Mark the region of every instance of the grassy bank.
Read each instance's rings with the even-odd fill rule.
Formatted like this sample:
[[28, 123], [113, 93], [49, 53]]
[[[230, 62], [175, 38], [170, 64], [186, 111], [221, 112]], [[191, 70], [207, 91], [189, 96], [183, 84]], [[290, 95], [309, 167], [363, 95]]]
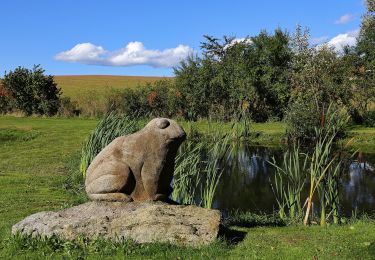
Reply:
[[[0, 258], [34, 259], [39, 258], [70, 258], [87, 257], [92, 259], [113, 258], [123, 259], [124, 255], [134, 258], [174, 259], [181, 258], [256, 258], [279, 259], [301, 258], [344, 259], [352, 258], [371, 259], [375, 257], [375, 224], [373, 220], [361, 221], [348, 225], [324, 228], [318, 227], [267, 227], [262, 223], [254, 223], [253, 227], [230, 227], [231, 232], [242, 238], [238, 243], [232, 243], [229, 240], [216, 243], [210, 246], [197, 249], [155, 244], [139, 246], [129, 242], [116, 245], [110, 243], [100, 242], [93, 244], [72, 244], [55, 241], [34, 243], [29, 240], [19, 240], [10, 239], [11, 226], [30, 214], [45, 210], [53, 210], [63, 208], [80, 202], [80, 198], [63, 187], [68, 173], [68, 165], [79, 152], [83, 141], [96, 124], [98, 120], [84, 119], [31, 118], [0, 117]], [[260, 144], [279, 144], [285, 129], [283, 123], [268, 123], [266, 124], [253, 124], [254, 142]], [[375, 130], [357, 127], [349, 130], [356, 140], [355, 145], [360, 145], [362, 140], [369, 140], [367, 147], [371, 148], [375, 147]], [[199, 122], [194, 126], [200, 131], [208, 131], [210, 127], [222, 127], [229, 130], [230, 124], [209, 126], [204, 122]], [[185, 128], [189, 126], [186, 122], [182, 122]], [[365, 139], [364, 135], [373, 139]]]

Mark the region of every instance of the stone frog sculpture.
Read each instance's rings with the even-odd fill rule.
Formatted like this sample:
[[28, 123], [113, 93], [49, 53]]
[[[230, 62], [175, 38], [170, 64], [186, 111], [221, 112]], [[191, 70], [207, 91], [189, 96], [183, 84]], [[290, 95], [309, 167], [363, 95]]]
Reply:
[[133, 134], [119, 137], [114, 140], [101, 151], [94, 159], [87, 170], [85, 184], [87, 193], [90, 199], [94, 200], [111, 201], [152, 201], [159, 200], [164, 201], [168, 200], [171, 190], [170, 184], [173, 177], [175, 156], [180, 145], [185, 139], [186, 135], [183, 129], [175, 121], [165, 118], [155, 118], [148, 123], [143, 129]]

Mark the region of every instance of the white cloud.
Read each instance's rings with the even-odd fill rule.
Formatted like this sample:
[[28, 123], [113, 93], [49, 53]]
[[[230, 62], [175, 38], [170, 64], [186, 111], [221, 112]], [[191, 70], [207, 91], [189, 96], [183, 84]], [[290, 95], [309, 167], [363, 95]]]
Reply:
[[342, 15], [339, 19], [335, 21], [335, 24], [346, 24], [351, 21], [354, 17], [352, 14], [344, 14], [346, 15]]
[[225, 47], [224, 45], [224, 49], [226, 49], [233, 46], [237, 43], [242, 43], [249, 44], [253, 43], [251, 39], [249, 38], [236, 38], [234, 39], [233, 39], [231, 43], [226, 45]]
[[71, 49], [67, 51], [59, 53], [54, 57], [58, 60], [73, 62], [80, 62], [87, 63], [94, 62], [101, 59], [100, 56], [106, 53], [106, 51], [100, 46], [96, 46], [90, 43], [81, 43], [76, 45]]
[[342, 34], [337, 35], [327, 42], [328, 45], [335, 48], [336, 51], [341, 52], [342, 52], [344, 47], [347, 46], [355, 46], [357, 42], [357, 38], [359, 33], [359, 29], [352, 31]]
[[314, 45], [321, 44], [327, 41], [330, 38], [327, 36], [322, 36], [320, 37], [312, 38], [310, 41], [311, 44]]
[[55, 56], [55, 59], [63, 61], [97, 65], [114, 66], [123, 66], [146, 65], [154, 67], [165, 67], [169, 68], [178, 65], [180, 61], [184, 59], [194, 51], [189, 46], [183, 45], [178, 45], [177, 47], [163, 50], [157, 50], [146, 49], [143, 43], [135, 41], [136, 42], [130, 42], [123, 48], [119, 50], [110, 52], [99, 46], [89, 43], [84, 43], [78, 44], [71, 49], [60, 53]]

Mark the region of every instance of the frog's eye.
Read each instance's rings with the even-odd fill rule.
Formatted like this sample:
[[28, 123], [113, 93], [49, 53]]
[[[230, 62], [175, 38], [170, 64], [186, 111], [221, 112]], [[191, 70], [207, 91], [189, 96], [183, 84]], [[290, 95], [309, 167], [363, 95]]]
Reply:
[[164, 129], [170, 125], [170, 122], [166, 119], [159, 119], [156, 123], [157, 127], [161, 129]]

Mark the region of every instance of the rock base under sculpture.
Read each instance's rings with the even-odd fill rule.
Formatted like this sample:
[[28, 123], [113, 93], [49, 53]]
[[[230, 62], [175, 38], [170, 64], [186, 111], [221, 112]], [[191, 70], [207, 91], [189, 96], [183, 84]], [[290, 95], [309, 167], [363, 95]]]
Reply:
[[211, 210], [193, 206], [172, 205], [160, 202], [151, 203], [147, 202], [133, 202], [129, 203], [115, 202], [90, 202], [57, 212], [40, 212], [29, 216], [12, 227], [12, 233], [14, 234], [18, 232], [35, 236], [50, 236], [54, 234], [66, 239], [72, 240], [80, 236], [91, 238], [102, 238], [114, 240], [131, 239], [138, 243], [163, 242], [182, 245], [197, 246], [208, 244], [214, 241], [218, 235], [220, 220], [220, 212], [217, 210]]

